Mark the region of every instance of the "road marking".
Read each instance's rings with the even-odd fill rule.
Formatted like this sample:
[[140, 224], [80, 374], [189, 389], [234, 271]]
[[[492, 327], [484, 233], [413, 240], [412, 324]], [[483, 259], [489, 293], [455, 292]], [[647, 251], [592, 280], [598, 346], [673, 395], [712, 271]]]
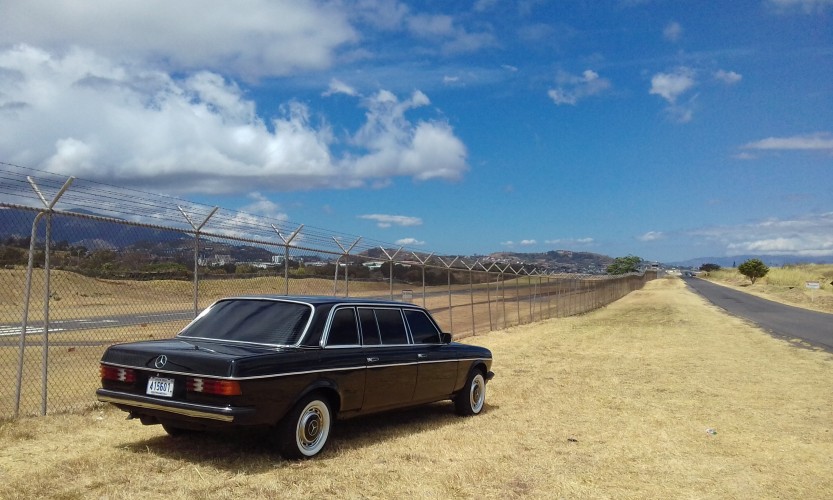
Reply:
[[[20, 336], [21, 332], [21, 327], [4, 327], [0, 326], [0, 337], [7, 336]], [[27, 327], [27, 335], [32, 334], [40, 334], [44, 333], [44, 327]], [[50, 328], [49, 333], [55, 332], [66, 331], [62, 328]]]

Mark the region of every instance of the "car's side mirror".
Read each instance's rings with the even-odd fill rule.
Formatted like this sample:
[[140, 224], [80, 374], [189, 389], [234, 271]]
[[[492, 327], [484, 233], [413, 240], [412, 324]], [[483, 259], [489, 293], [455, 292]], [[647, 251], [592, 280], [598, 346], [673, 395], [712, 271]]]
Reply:
[[441, 342], [444, 344], [450, 344], [452, 341], [452, 334], [443, 332], [442, 334], [441, 332]]

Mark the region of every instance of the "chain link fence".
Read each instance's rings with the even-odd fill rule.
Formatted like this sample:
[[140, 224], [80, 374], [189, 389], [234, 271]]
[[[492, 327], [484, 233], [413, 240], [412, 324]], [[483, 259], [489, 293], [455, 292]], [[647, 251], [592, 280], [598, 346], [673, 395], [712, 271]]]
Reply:
[[611, 303], [657, 276], [651, 272], [614, 277], [557, 273], [520, 264], [440, 256], [350, 235], [79, 179], [68, 179], [46, 172], [0, 163], [0, 381], [0, 419], [81, 409], [93, 405], [99, 358], [111, 343], [171, 337], [205, 307], [221, 297], [254, 294], [346, 296], [393, 299], [416, 303], [430, 310], [443, 329], [460, 338], [540, 320], [580, 314]]

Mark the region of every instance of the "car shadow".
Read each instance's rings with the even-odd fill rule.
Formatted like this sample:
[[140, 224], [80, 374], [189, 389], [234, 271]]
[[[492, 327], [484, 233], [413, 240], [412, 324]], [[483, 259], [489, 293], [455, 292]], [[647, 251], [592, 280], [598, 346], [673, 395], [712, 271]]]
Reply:
[[[233, 429], [222, 431], [190, 432], [176, 437], [165, 434], [159, 426], [159, 435], [150, 439], [118, 444], [119, 448], [141, 455], [152, 454], [167, 458], [239, 473], [256, 474], [295, 464], [298, 462], [284, 459], [268, 438], [268, 429]], [[461, 424], [465, 419], [454, 413], [453, 405], [447, 401], [413, 408], [397, 410], [345, 420], [339, 420], [335, 424], [326, 449], [314, 460], [332, 457], [343, 451], [376, 445], [381, 442], [394, 440], [403, 436], [435, 430], [442, 427]], [[498, 408], [487, 404], [484, 408], [483, 414]]]

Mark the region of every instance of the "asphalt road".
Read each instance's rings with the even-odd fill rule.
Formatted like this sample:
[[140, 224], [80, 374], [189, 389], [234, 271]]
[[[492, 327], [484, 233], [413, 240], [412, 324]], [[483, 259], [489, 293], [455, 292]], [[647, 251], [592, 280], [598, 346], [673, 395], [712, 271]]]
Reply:
[[688, 286], [722, 309], [735, 316], [751, 321], [770, 333], [783, 338], [798, 338], [829, 352], [833, 352], [833, 314], [817, 312], [781, 304], [738, 291], [697, 278], [683, 277]]

